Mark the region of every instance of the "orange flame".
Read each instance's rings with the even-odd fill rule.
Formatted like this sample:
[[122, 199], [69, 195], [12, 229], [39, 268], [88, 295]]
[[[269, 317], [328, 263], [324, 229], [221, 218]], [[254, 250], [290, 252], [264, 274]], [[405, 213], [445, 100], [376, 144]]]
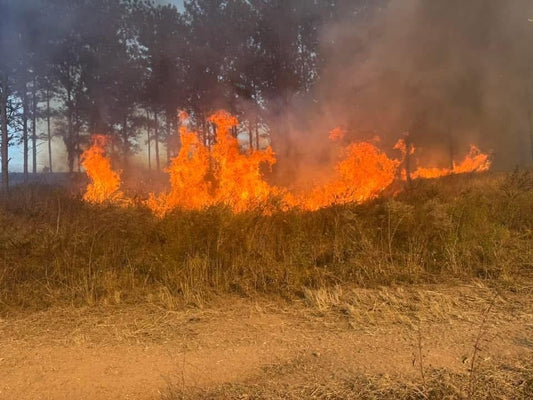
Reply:
[[[200, 139], [201, 135], [188, 129], [186, 125], [189, 116], [183, 112], [178, 113], [182, 124], [180, 129], [181, 149], [167, 169], [170, 177], [170, 191], [157, 195], [151, 192], [145, 205], [157, 215], [162, 216], [175, 209], [197, 210], [219, 204], [227, 206], [237, 213], [260, 208], [263, 213], [271, 213], [273, 203], [281, 209], [297, 208], [305, 210], [315, 210], [337, 204], [358, 203], [377, 197], [398, 178], [406, 180], [406, 172], [400, 168], [408, 156], [415, 155], [415, 147], [401, 138], [393, 148], [401, 151], [403, 157], [399, 160], [389, 157], [372, 142], [354, 143], [342, 150], [342, 158], [332, 171], [332, 179], [327, 183], [304, 192], [295, 194], [269, 184], [264, 178], [261, 170], [263, 166], [271, 167], [277, 161], [271, 147], [261, 150], [250, 150], [245, 153], [240, 150], [236, 135], [238, 120], [226, 112], [220, 111], [208, 118], [215, 128], [215, 143], [210, 149]], [[131, 204], [120, 190], [120, 175], [111, 169], [111, 164], [105, 153], [107, 138], [102, 135], [93, 135], [91, 147], [82, 154], [82, 163], [91, 181], [84, 196], [85, 200], [92, 203], [112, 202], [123, 205]], [[410, 174], [412, 178], [432, 178], [455, 174], [487, 171], [491, 164], [490, 157], [472, 145], [466, 158], [451, 169], [427, 168], [420, 167]], [[342, 141], [345, 131], [337, 127], [328, 135], [332, 141]]]
[[[399, 139], [398, 141], [393, 148], [393, 149], [398, 150], [402, 153], [404, 159], [407, 154], [407, 144], [405, 140], [406, 139]], [[409, 155], [413, 155], [414, 154], [416, 149], [415, 148], [412, 144], [410, 144], [409, 149]]]
[[149, 198], [146, 204], [154, 213], [161, 216], [176, 208], [193, 209], [199, 209], [211, 203], [210, 188], [209, 184], [206, 179], [209, 170], [210, 164], [208, 151], [200, 142], [196, 133], [188, 131], [186, 127], [180, 127], [181, 148], [177, 156], [172, 161], [167, 171], [170, 175], [171, 191], [157, 196], [150, 192]]
[[454, 168], [453, 173], [458, 174], [464, 173], [481, 172], [485, 172], [489, 170], [492, 163], [488, 155], [481, 152], [481, 150], [476, 145], [471, 145], [470, 150], [465, 159], [461, 163], [457, 164], [454, 161]]
[[390, 158], [369, 141], [350, 145], [345, 151], [345, 159], [338, 163], [335, 169], [335, 176], [333, 180], [324, 186], [316, 188], [309, 194], [304, 194], [297, 205], [308, 210], [315, 210], [336, 204], [343, 204], [355, 202], [362, 202], [376, 197], [394, 181], [399, 162]]
[[459, 163], [453, 162], [453, 169], [445, 168], [440, 169], [438, 168], [424, 168], [420, 167], [415, 171], [412, 174], [413, 179], [422, 178], [426, 179], [437, 178], [454, 174], [460, 174], [478, 172], [484, 172], [490, 170], [491, 162], [488, 155], [481, 152], [475, 145], [471, 145], [469, 153], [466, 156], [464, 160]]
[[269, 185], [263, 178], [260, 168], [262, 164], [273, 165], [276, 161], [274, 153], [270, 147], [265, 150], [255, 150], [246, 155], [240, 152], [238, 140], [232, 134], [232, 129], [238, 125], [238, 119], [222, 111], [213, 114], [209, 119], [216, 127], [216, 142], [210, 151], [198, 139], [199, 135], [182, 127], [180, 131], [182, 144], [181, 150], [168, 169], [170, 175], [171, 191], [158, 197], [151, 193], [147, 204], [156, 214], [163, 215], [174, 208], [193, 209], [200, 209], [216, 204], [222, 204], [228, 206], [235, 212], [242, 212], [267, 203], [268, 199], [279, 191], [275, 188]]
[[238, 119], [220, 110], [208, 119], [217, 126], [216, 142], [211, 153], [214, 163], [214, 173], [218, 187], [215, 193], [215, 203], [220, 203], [228, 205], [236, 212], [241, 212], [258, 205], [263, 204], [277, 191], [263, 179], [260, 167], [263, 163], [271, 167], [276, 161], [273, 150], [269, 147], [265, 150], [255, 150], [247, 154], [241, 154], [237, 138], [231, 135], [231, 130], [238, 125]]
[[122, 202], [124, 198], [123, 194], [120, 190], [120, 175], [116, 172], [112, 170], [110, 160], [105, 154], [105, 149], [108, 139], [105, 135], [93, 135], [91, 139], [92, 145], [81, 155], [81, 164], [85, 169], [88, 176], [91, 181], [83, 197], [85, 201], [96, 204], [107, 203], [105, 202], [114, 203]]

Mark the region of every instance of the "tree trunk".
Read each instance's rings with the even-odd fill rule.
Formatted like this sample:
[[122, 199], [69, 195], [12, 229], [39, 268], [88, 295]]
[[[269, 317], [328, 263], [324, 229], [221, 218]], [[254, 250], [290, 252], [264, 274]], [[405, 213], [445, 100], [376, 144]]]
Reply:
[[[214, 123], [209, 123], [207, 128], [208, 136], [213, 139], [209, 141], [209, 150], [211, 150], [211, 146], [217, 143], [217, 139], [218, 129], [217, 125]], [[212, 133], [210, 133], [210, 128], [212, 131]]]
[[253, 142], [253, 134], [252, 123], [253, 122], [249, 121], [248, 131], [249, 135], [249, 152], [252, 153], [254, 149]]
[[128, 166], [129, 158], [129, 152], [128, 133], [127, 120], [127, 116], [125, 116], [123, 122], [123, 128], [122, 132], [123, 138], [123, 161], [125, 168]]
[[23, 137], [22, 136], [23, 143], [23, 169], [24, 183], [28, 183], [28, 158], [29, 154], [28, 131], [28, 100], [26, 82], [24, 85], [24, 91], [22, 95], [23, 103], [23, 112], [22, 116], [23, 124], [23, 133], [22, 131]]
[[531, 162], [533, 165], [533, 116], [531, 112], [531, 105], [528, 105], [527, 114], [527, 119], [529, 127], [529, 142], [531, 153]]
[[160, 172], [160, 164], [159, 143], [159, 132], [158, 119], [158, 115], [157, 111], [154, 112], [155, 134], [154, 138], [155, 146], [156, 166], [157, 173], [158, 172]]
[[80, 135], [79, 126], [80, 128], [79, 114], [80, 113], [76, 112], [73, 121], [73, 141], [74, 157], [76, 161], [77, 171], [79, 174], [81, 171], [81, 150]]
[[36, 83], [36, 79], [34, 75], [33, 79], [32, 90], [32, 173], [35, 174], [37, 173], [37, 134], [36, 130], [37, 112], [37, 104]]
[[1, 87], [0, 110], [1, 138], [1, 162], [2, 166], [1, 170], [2, 174], [2, 191], [7, 192], [9, 186], [8, 163], [8, 138], [7, 108], [8, 96], [8, 79], [7, 74], [3, 74], [2, 77]]
[[257, 120], [256, 118], [255, 125], [255, 130], [256, 148], [258, 150], [260, 150], [260, 146], [259, 129], [259, 125]]
[[170, 113], [167, 113], [166, 118], [166, 152], [167, 166], [170, 165], [171, 157], [171, 142], [172, 138], [171, 131], [171, 118], [169, 114]]
[[405, 141], [406, 152], [405, 156], [404, 169], [405, 167], [406, 178], [407, 184], [410, 186], [412, 182], [411, 176], [412, 168], [411, 162], [412, 160], [411, 154], [412, 150], [412, 144], [409, 133], [405, 136], [404, 142]]
[[203, 114], [202, 113], [201, 122], [201, 134], [202, 138], [201, 140], [206, 148], [207, 146], [208, 148], [208, 136], [205, 118]]
[[46, 96], [47, 118], [47, 132], [48, 148], [49, 168], [49, 172], [53, 174], [52, 155], [52, 148], [51, 127], [50, 102], [50, 91], [49, 86], [46, 91]]
[[151, 147], [150, 128], [150, 119], [149, 112], [150, 111], [146, 110], [147, 124], [147, 142], [148, 162], [148, 168], [150, 172], [152, 168], [151, 163]]
[[[81, 171], [81, 152], [80, 133], [78, 129], [76, 129], [75, 140], [75, 150], [76, 148], [75, 154], [77, 162], [77, 172], [80, 173]], [[79, 125], [77, 122], [76, 124], [77, 128]]]
[[[67, 158], [69, 173], [72, 176], [74, 169], [75, 154], [75, 150], [73, 134], [73, 117], [72, 92], [70, 84], [67, 87], [67, 130], [65, 143], [67, 148]], [[69, 71], [69, 76], [68, 78], [70, 83], [70, 68]]]
[[450, 160], [449, 158], [450, 166], [450, 171], [454, 172], [454, 166], [455, 150], [453, 132], [451, 126], [448, 126], [448, 130], [449, 148], [449, 154]]
[[174, 141], [173, 146], [174, 144], [173, 153], [173, 157], [175, 157], [178, 155], [181, 148], [182, 143], [181, 142], [181, 136], [180, 132], [182, 120], [179, 117], [178, 113], [174, 113], [173, 124]]

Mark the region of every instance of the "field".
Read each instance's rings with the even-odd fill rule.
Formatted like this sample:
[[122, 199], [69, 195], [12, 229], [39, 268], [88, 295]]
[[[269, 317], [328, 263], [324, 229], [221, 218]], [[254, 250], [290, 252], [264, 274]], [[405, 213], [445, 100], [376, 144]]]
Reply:
[[199, 212], [177, 211], [159, 219], [142, 207], [91, 206], [83, 202], [80, 195], [60, 188], [38, 186], [16, 187], [0, 201], [0, 377], [0, 398], [35, 399], [78, 398], [97, 399], [120, 398], [151, 399], [225, 398], [416, 399], [525, 399], [533, 396], [533, 305], [533, 174], [525, 170], [512, 173], [492, 173], [416, 181], [407, 189], [364, 204], [332, 207], [315, 212], [294, 211], [273, 213], [249, 212], [236, 215], [220, 206]]

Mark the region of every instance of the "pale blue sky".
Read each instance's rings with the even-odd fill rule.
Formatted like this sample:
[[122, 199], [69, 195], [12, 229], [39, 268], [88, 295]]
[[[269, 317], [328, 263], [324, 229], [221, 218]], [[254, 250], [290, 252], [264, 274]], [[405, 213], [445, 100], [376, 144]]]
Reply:
[[183, 1], [185, 0], [161, 0], [162, 3], [169, 3], [177, 5], [179, 9], [180, 8], [183, 7]]
[[[21, 172], [23, 168], [22, 153], [22, 146], [15, 145], [9, 149], [10, 155], [10, 171], [15, 172]], [[47, 153], [46, 142], [38, 140], [38, 171], [40, 172], [47, 163]], [[183, 8], [184, 0], [157, 0], [163, 4], [168, 3], [176, 5], [179, 8]], [[62, 152], [62, 141], [56, 138], [54, 147], [57, 152]], [[64, 170], [65, 166], [60, 160], [62, 158], [58, 156], [58, 161], [56, 161], [56, 170]], [[31, 172], [31, 141], [30, 144], [30, 150], [29, 161], [30, 165], [29, 167]], [[43, 131], [42, 126], [38, 126], [40, 134]]]

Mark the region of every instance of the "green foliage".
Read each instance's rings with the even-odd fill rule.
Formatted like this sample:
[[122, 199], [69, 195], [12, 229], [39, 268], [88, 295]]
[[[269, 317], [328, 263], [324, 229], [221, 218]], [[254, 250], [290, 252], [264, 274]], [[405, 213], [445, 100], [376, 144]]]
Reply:
[[[485, 175], [475, 177], [457, 176], [439, 180], [417, 182], [415, 187], [391, 199], [381, 199], [367, 204], [332, 207], [315, 212], [289, 211], [266, 216], [256, 211], [235, 215], [227, 209], [216, 207], [199, 212], [177, 211], [159, 220], [146, 209], [90, 206], [60, 190], [37, 187], [15, 190], [3, 200], [0, 213], [0, 303], [4, 306], [42, 307], [59, 302], [90, 304], [103, 301], [137, 301], [147, 299], [161, 301], [170, 308], [182, 302], [198, 304], [215, 294], [232, 293], [247, 295], [262, 293], [286, 296], [302, 296], [305, 290], [352, 283], [365, 287], [398, 283], [417, 283], [478, 278], [496, 280], [513, 285], [525, 274], [530, 274], [532, 265], [533, 191], [529, 185], [517, 184], [514, 176]], [[509, 196], [509, 185], [514, 185], [513, 196]]]

